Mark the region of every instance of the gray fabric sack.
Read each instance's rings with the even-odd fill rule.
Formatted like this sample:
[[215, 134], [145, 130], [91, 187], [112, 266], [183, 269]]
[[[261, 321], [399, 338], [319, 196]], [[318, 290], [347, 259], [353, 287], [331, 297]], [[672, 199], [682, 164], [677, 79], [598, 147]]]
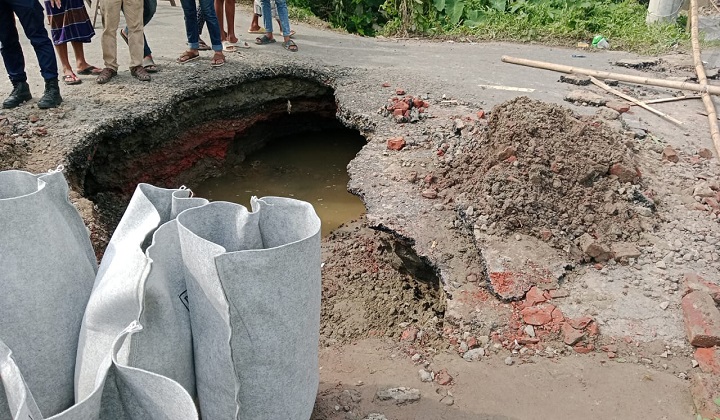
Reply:
[[318, 356], [321, 282], [320, 263], [320, 221], [311, 204], [286, 198], [268, 197], [252, 200], [252, 213], [240, 205], [224, 202], [216, 202], [183, 211], [177, 218], [188, 292], [194, 349], [196, 379], [201, 412], [204, 419], [306, 419], [310, 417], [314, 404], [319, 381]]
[[[191, 198], [188, 190], [159, 188], [146, 184], [139, 184], [105, 252], [84, 317], [78, 345], [76, 375], [76, 400], [82, 400], [94, 391], [96, 376], [112, 343], [120, 332], [131, 322], [140, 321], [144, 332], [132, 336], [119, 351], [118, 358], [123, 363], [165, 376], [178, 382], [194, 397], [195, 390], [191, 332], [179, 242], [174, 222], [168, 223], [181, 211], [189, 207], [207, 204], [206, 200]], [[152, 233], [153, 243], [148, 249], [144, 249]]]
[[[63, 412], [44, 419], [50, 420], [196, 420], [198, 416], [193, 400], [183, 387], [168, 378], [140, 369], [129, 367], [119, 363], [117, 356], [126, 340], [143, 328], [134, 321], [115, 338], [101, 364], [93, 391], [84, 399]], [[0, 341], [0, 378], [9, 402], [4, 410], [0, 403], [0, 418], [18, 420], [42, 420], [40, 413], [24, 382], [23, 378], [12, 357], [12, 352]]]
[[73, 405], [73, 373], [81, 321], [92, 287], [97, 267], [88, 232], [78, 212], [68, 200], [68, 186], [61, 172], [34, 175], [26, 172], [12, 170], [0, 172], [0, 320], [0, 339], [14, 354], [13, 359], [22, 374], [42, 414], [53, 415]]

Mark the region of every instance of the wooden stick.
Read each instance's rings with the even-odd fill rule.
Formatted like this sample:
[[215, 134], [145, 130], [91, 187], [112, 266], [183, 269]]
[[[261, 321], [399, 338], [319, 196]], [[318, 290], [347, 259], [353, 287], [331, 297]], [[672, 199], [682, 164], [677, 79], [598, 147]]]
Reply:
[[530, 92], [534, 92], [535, 90], [536, 89], [530, 88], [526, 88], [509, 86], [497, 85], [489, 85], [481, 84], [477, 86], [486, 89], [504, 90], [509, 91]]
[[625, 94], [615, 89], [600, 81], [594, 77], [590, 76], [590, 79], [592, 83], [615, 95], [634, 103], [649, 111], [670, 121], [678, 125], [684, 124], [680, 121], [656, 109], [649, 106], [645, 103], [635, 98]]
[[701, 99], [701, 96], [697, 95], [692, 95], [694, 96], [686, 96], [672, 97], [656, 99], [652, 99], [644, 101], [646, 104], [650, 104], [661, 103], [678, 101], [690, 99]]
[[[691, 31], [691, 42], [693, 53], [694, 62], [699, 84], [704, 87], [708, 88], [712, 86], [707, 84], [707, 78], [702, 61], [700, 53], [697, 4], [697, 0], [690, 0], [691, 9], [690, 21]], [[711, 137], [718, 155], [720, 155], [720, 130], [717, 121], [717, 115], [713, 101], [706, 89], [701, 95], [704, 104], [707, 111], [710, 128]]]
[[546, 69], [564, 73], [575, 74], [580, 74], [589, 76], [593, 76], [600, 79], [610, 79], [644, 85], [650, 85], [664, 87], [674, 89], [686, 90], [698, 92], [707, 92], [714, 95], [720, 95], [720, 86], [704, 85], [692, 83], [669, 80], [659, 79], [608, 72], [544, 62], [507, 56], [504, 56], [500, 59], [504, 62], [538, 68]]

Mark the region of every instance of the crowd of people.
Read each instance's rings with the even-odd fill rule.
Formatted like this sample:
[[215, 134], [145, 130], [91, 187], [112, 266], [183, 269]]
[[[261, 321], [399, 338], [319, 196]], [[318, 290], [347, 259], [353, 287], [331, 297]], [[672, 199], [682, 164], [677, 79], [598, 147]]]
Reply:
[[[116, 76], [119, 66], [117, 59], [117, 33], [128, 46], [130, 61], [129, 66], [131, 75], [141, 81], [151, 81], [151, 74], [158, 71], [143, 29], [154, 16], [158, 0], [100, 0], [100, 9], [104, 28], [101, 35], [103, 67], [99, 68], [87, 63], [83, 45], [92, 41], [95, 33], [83, 0], [44, 0], [44, 9], [38, 0], [0, 0], [0, 52], [13, 88], [11, 93], [3, 102], [3, 108], [14, 108], [32, 98], [25, 70], [25, 61], [16, 24], [16, 16], [35, 52], [45, 84], [44, 92], [37, 105], [41, 109], [54, 108], [62, 103], [59, 84], [62, 70], [62, 83], [73, 86], [82, 82], [78, 75], [94, 75], [98, 84], [107, 83]], [[213, 50], [210, 66], [217, 67], [225, 64], [225, 55], [250, 46], [244, 42], [240, 43], [235, 33], [235, 0], [180, 0], [183, 11], [188, 48], [176, 60], [180, 65], [200, 59], [200, 50]], [[292, 38], [295, 32], [290, 29], [286, 0], [255, 0], [253, 18], [248, 33], [261, 34], [254, 42], [260, 46], [277, 42], [273, 35], [273, 20], [277, 21], [283, 37], [282, 47], [295, 53], [299, 48]], [[209, 45], [199, 38], [205, 25], [211, 41]], [[75, 59], [74, 69], [70, 62], [68, 44], [72, 47]], [[126, 26], [119, 29], [120, 13], [124, 15]], [[45, 25], [45, 13], [50, 27], [49, 37]], [[264, 28], [259, 25], [261, 17]]]

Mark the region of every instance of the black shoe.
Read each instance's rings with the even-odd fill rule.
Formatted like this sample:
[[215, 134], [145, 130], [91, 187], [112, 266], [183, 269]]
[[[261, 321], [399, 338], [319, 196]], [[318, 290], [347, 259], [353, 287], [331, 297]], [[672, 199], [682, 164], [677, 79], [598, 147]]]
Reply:
[[28, 82], [13, 82], [14, 87], [11, 93], [8, 98], [4, 100], [3, 104], [3, 108], [7, 109], [14, 108], [31, 99], [33, 99], [30, 92]]
[[62, 103], [62, 98], [60, 94], [59, 84], [57, 79], [45, 79], [45, 90], [43, 95], [38, 103], [38, 108], [43, 109], [54, 108], [58, 106]]

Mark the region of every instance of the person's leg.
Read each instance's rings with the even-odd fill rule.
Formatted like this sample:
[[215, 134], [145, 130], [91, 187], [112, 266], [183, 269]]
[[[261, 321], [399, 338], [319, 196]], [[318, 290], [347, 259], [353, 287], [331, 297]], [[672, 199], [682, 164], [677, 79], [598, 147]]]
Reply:
[[217, 17], [220, 32], [221, 36], [221, 41], [225, 41], [227, 35], [224, 29], [223, 11], [224, 5], [224, 0], [214, 0], [214, 10]]
[[232, 43], [237, 43], [238, 39], [235, 33], [235, 0], [224, 0], [225, 15], [227, 23], [227, 40]]
[[57, 80], [58, 76], [58, 68], [54, 48], [45, 27], [45, 16], [43, 7], [38, 1], [26, 0], [2, 0], [6, 3], [9, 4], [22, 26], [26, 36], [29, 40], [35, 51], [41, 71], [42, 77], [46, 80]]
[[224, 56], [222, 52], [223, 48], [219, 23], [214, 8], [213, 0], [200, 0], [200, 6], [203, 10], [205, 16], [208, 32], [210, 36], [211, 44], [214, 54], [211, 64], [214, 65], [222, 65], [224, 62]]
[[[90, 68], [94, 68], [94, 66], [90, 65], [86, 60], [84, 53], [84, 46], [82, 42], [72, 41], [71, 45], [73, 49], [76, 61], [76, 69], [81, 73], [85, 71]], [[93, 74], [94, 74], [100, 71], [97, 68]]]
[[[152, 19], [156, 11], [157, 5], [157, 0], [144, 0], [143, 5], [143, 26], [145, 27]], [[143, 57], [151, 57], [152, 53], [143, 30], [143, 37], [144, 43], [143, 50]]]
[[200, 36], [203, 30], [203, 29], [205, 22], [205, 17], [202, 8], [198, 7], [197, 10], [197, 20], [198, 36]]
[[180, 0], [182, 9], [183, 7], [187, 41], [190, 49], [197, 50], [198, 46], [198, 37], [199, 33], [198, 28], [198, 16], [200, 11], [196, 6], [195, 0]]
[[263, 13], [262, 12], [263, 22], [266, 31], [266, 35], [269, 39], [273, 39], [272, 33], [273, 29], [272, 18], [272, 9], [271, 0], [261, 0], [262, 7]]
[[128, 41], [130, 60], [130, 68], [134, 68], [142, 65], [143, 53], [143, 42], [144, 38], [143, 33], [143, 18], [142, 14], [143, 6], [143, 0], [122, 0], [123, 2], [125, 19], [128, 27]]
[[288, 50], [292, 52], [298, 51], [298, 47], [292, 39], [291, 41], [292, 32], [290, 28], [289, 18], [287, 5], [286, 0], [274, 0], [276, 5], [278, 16], [280, 22], [282, 34], [284, 39], [283, 46]]
[[116, 73], [118, 69], [117, 56], [117, 35], [120, 16], [120, 10], [122, 6], [122, 0], [104, 0], [99, 3], [104, 24], [104, 29], [101, 38], [101, 43], [103, 55], [104, 67]]
[[73, 71], [69, 61], [68, 50], [67, 43], [63, 43], [55, 46], [55, 50], [59, 59], [61, 64], [61, 68], [63, 76], [63, 80], [67, 83], [73, 83], [79, 80]]
[[14, 14], [12, 9], [5, 1], [0, 0], [0, 50], [6, 70], [10, 80], [14, 84], [18, 82], [27, 82], [27, 76], [25, 72], [25, 62], [24, 57], [19, 40], [19, 35], [16, 27]]

